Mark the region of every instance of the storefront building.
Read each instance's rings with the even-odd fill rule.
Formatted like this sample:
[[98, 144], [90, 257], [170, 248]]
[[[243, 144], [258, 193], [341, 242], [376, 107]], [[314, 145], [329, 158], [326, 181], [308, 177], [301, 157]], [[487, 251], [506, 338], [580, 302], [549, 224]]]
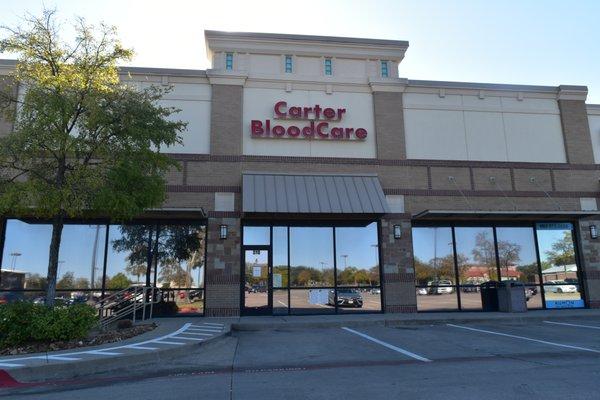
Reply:
[[[586, 86], [533, 86], [412, 80], [399, 77], [408, 41], [205, 31], [205, 39], [212, 68], [204, 71], [151, 68], [123, 68], [122, 80], [138, 87], [154, 84], [174, 87], [162, 102], [182, 110], [177, 117], [189, 123], [181, 144], [167, 150], [181, 165], [167, 175], [168, 200], [160, 207], [123, 226], [107, 220], [71, 221], [64, 229], [58, 272], [59, 295], [65, 302], [92, 301], [132, 285], [158, 286], [164, 293], [166, 311], [214, 316], [358, 313], [362, 312], [473, 311], [482, 309], [479, 285], [490, 280], [516, 280], [525, 284], [528, 309], [600, 307], [600, 215], [598, 208], [600, 169], [600, 105], [586, 105]], [[0, 301], [42, 299], [51, 227], [45, 221], [9, 218], [2, 219]], [[1, 61], [0, 74], [9, 74], [15, 62]], [[7, 134], [13, 127], [0, 121], [0, 134]]]

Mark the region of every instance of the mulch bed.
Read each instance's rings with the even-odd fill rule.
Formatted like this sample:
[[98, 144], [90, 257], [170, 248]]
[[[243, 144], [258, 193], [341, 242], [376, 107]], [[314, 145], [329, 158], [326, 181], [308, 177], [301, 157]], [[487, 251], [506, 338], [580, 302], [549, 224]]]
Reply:
[[87, 338], [68, 341], [61, 341], [50, 343], [33, 343], [2, 349], [0, 349], [0, 355], [14, 355], [72, 349], [117, 342], [148, 332], [156, 328], [156, 323], [148, 324], [136, 325], [132, 327], [107, 331], [103, 332], [99, 331], [93, 331]]

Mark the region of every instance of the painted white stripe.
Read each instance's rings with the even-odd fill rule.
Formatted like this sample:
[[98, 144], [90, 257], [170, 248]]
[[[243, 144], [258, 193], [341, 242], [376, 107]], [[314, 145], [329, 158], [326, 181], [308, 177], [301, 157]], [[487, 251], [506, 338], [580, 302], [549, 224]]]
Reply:
[[[225, 325], [218, 323], [202, 323], [202, 325], [210, 325], [222, 327]], [[194, 326], [198, 326], [196, 325], [191, 325]]]
[[12, 368], [13, 367], [22, 367], [25, 365], [21, 364], [5, 363], [0, 363], [0, 367]]
[[198, 341], [202, 341], [205, 339], [201, 338], [185, 337], [181, 337], [179, 336], [177, 337], [173, 337], [173, 339], [180, 340], [189, 340]]
[[600, 353], [600, 351], [592, 349], [582, 347], [559, 343], [546, 341], [527, 337], [486, 330], [480, 329], [464, 326], [451, 324], [447, 324], [447, 326], [478, 332], [507, 337], [519, 339], [539, 343], [554, 346], [596, 353]]
[[192, 335], [209, 336], [213, 336], [213, 335], [209, 333], [195, 332], [190, 332], [184, 331], [186, 332], [182, 332], [180, 335], [186, 334], [188, 335]]
[[[46, 357], [47, 359], [56, 360], [69, 361], [80, 360], [81, 358], [72, 357], [68, 357], [57, 355], [50, 355]], [[40, 358], [42, 358], [41, 356]]]
[[206, 332], [219, 333], [223, 331], [221, 330], [217, 330], [206, 328], [189, 328], [183, 332], [189, 332], [187, 331], [194, 332]]
[[278, 302], [279, 303], [285, 307], [287, 307], [289, 306], [285, 303], [279, 300], [277, 300]]
[[122, 355], [123, 353], [118, 352], [114, 352], [101, 350], [98, 350], [94, 351], [89, 351], [83, 352], [87, 354], [102, 355], [107, 355], [105, 356], [114, 355]]
[[360, 332], [351, 329], [346, 327], [342, 327], [342, 329], [355, 334], [373, 342], [381, 345], [387, 348], [423, 362], [431, 362], [432, 360], [426, 358], [406, 350], [388, 343], [382, 341]]
[[[155, 343], [160, 344], [177, 345], [184, 345], [185, 343], [178, 342], [174, 342], [162, 340], [160, 341], [155, 341]], [[173, 338], [176, 339], [178, 338]]]
[[568, 326], [584, 328], [600, 330], [600, 327], [596, 326], [585, 325], [568, 323], [564, 323], [549, 321], [543, 321], [544, 323], [551, 324]]
[[128, 346], [127, 348], [139, 350], [156, 350], [159, 349], [154, 347], [150, 347], [135, 345], [130, 345], [132, 346]]

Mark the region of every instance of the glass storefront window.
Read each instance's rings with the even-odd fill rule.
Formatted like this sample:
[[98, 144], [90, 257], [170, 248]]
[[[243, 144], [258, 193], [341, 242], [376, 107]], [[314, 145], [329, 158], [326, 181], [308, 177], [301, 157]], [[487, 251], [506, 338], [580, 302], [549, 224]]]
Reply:
[[243, 239], [244, 245], [270, 245], [270, 227], [266, 226], [243, 226]]
[[581, 295], [581, 288], [578, 278], [579, 268], [576, 261], [575, 250], [572, 232], [573, 226], [569, 223], [537, 223], [536, 229], [541, 266], [542, 281], [546, 304], [546, 308], [575, 308], [584, 307], [584, 302]]
[[106, 232], [106, 225], [65, 225], [63, 229], [61, 244], [59, 254], [59, 267], [57, 277], [57, 289], [101, 289], [102, 285], [104, 252], [104, 247]]
[[456, 293], [456, 282], [452, 235], [452, 229], [448, 227], [417, 227], [412, 229], [413, 237], [413, 246], [415, 271], [417, 288], [417, 306], [419, 310], [454, 310], [458, 308]]
[[377, 224], [372, 223], [364, 227], [335, 227], [336, 245], [337, 269], [337, 282], [338, 286], [344, 286], [367, 287], [378, 286], [380, 281]]
[[498, 255], [501, 280], [513, 280], [531, 284], [539, 284], [539, 269], [535, 249], [535, 242], [533, 229], [530, 227], [498, 227], [496, 230]]
[[[287, 288], [289, 284], [288, 273], [288, 227], [273, 227], [273, 253], [272, 257], [273, 267], [272, 285], [274, 289]], [[287, 297], [286, 302], [287, 304]]]
[[333, 227], [290, 227], [290, 260], [291, 282], [291, 287], [334, 287], [333, 233]]
[[45, 289], [47, 285], [48, 256], [52, 230], [52, 226], [48, 224], [41, 224], [15, 219], [8, 219], [6, 223], [6, 231], [2, 262], [1, 288], [14, 290], [25, 289]]
[[105, 286], [106, 290], [121, 290], [133, 285], [145, 286], [148, 267], [148, 250], [149, 242], [154, 240], [156, 232], [155, 226], [149, 225], [109, 225], [109, 236], [105, 282]]

